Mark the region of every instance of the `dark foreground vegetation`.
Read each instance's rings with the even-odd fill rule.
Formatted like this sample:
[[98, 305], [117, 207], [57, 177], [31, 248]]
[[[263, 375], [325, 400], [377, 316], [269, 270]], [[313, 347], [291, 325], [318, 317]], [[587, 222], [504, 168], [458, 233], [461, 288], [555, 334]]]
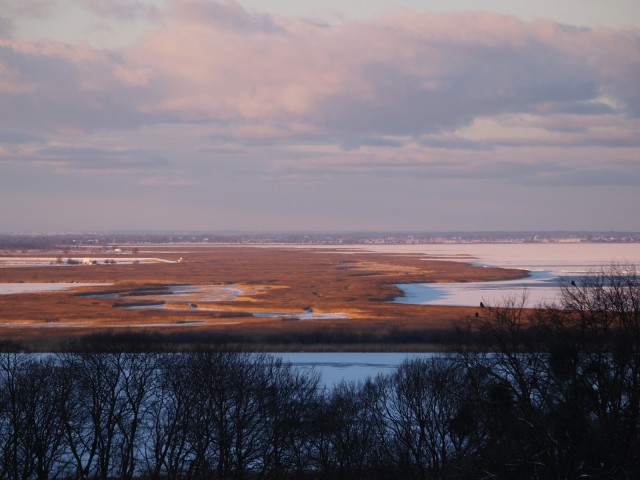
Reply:
[[304, 373], [268, 355], [237, 352], [198, 351], [174, 353], [156, 351], [128, 336], [87, 340], [70, 353], [43, 355], [9, 352], [0, 354], [0, 479], [96, 478], [143, 479], [509, 479], [640, 478], [640, 277], [629, 267], [614, 267], [603, 274], [565, 288], [563, 305], [544, 308], [531, 315], [514, 302], [486, 310], [462, 331], [459, 351], [443, 356], [405, 362], [394, 374], [330, 389], [322, 389], [315, 374]]

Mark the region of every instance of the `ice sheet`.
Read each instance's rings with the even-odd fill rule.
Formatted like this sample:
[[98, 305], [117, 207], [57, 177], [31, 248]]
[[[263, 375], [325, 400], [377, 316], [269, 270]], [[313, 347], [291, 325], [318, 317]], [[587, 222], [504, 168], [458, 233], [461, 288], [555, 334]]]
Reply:
[[303, 370], [314, 370], [320, 374], [322, 386], [330, 388], [343, 381], [362, 381], [368, 377], [374, 378], [379, 374], [390, 374], [407, 359], [419, 357], [428, 358], [436, 354], [426, 353], [390, 353], [370, 352], [366, 353], [344, 352], [303, 352], [299, 353], [278, 353], [273, 355], [280, 357], [294, 366]]
[[560, 282], [579, 281], [583, 276], [600, 271], [614, 263], [640, 265], [640, 244], [449, 244], [445, 245], [410, 245], [386, 246], [373, 250], [393, 253], [418, 253], [425, 254], [425, 258], [437, 258], [472, 263], [477, 265], [523, 269], [531, 272], [530, 278], [506, 281], [439, 284], [407, 284], [397, 285], [406, 295], [396, 299], [396, 303], [459, 306], [479, 306], [480, 302], [492, 305], [504, 304], [506, 299], [521, 299], [524, 293], [527, 297], [526, 306], [532, 307], [560, 300]]

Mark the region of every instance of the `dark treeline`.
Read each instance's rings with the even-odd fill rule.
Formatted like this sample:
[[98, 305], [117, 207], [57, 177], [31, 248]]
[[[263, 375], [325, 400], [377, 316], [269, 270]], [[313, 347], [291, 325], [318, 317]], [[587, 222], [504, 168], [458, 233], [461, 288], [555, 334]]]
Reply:
[[[435, 329], [431, 330], [403, 330], [392, 327], [385, 331], [365, 331], [358, 324], [351, 330], [349, 324], [343, 326], [323, 329], [319, 327], [307, 330], [293, 330], [255, 333], [250, 331], [189, 331], [130, 333], [140, 346], [145, 345], [151, 349], [175, 350], [183, 346], [191, 348], [210, 347], [214, 346], [218, 349], [237, 349], [241, 347], [253, 347], [258, 349], [273, 348], [274, 345], [290, 349], [298, 349], [307, 347], [330, 346], [338, 349], [344, 346], [365, 347], [383, 351], [397, 349], [404, 345], [437, 347], [441, 350], [458, 347], [460, 335], [456, 330]], [[100, 350], [102, 341], [106, 341], [107, 346], [112, 337], [123, 337], [127, 334], [110, 332], [89, 335], [85, 340], [91, 340], [96, 349]], [[56, 343], [50, 339], [45, 339], [44, 344], [51, 348], [51, 344], [62, 350], [75, 349], [74, 345], [67, 342]], [[41, 349], [36, 340], [32, 339], [27, 343], [34, 349]], [[25, 345], [17, 346], [15, 348], [25, 348]]]
[[[38, 355], [12, 351], [0, 354], [0, 479], [48, 479], [59, 478], [110, 479], [512, 479], [640, 478], [640, 280], [634, 270], [617, 266], [602, 274], [565, 287], [563, 304], [530, 312], [513, 300], [499, 307], [487, 308], [460, 333], [462, 342], [457, 353], [404, 362], [394, 373], [357, 383], [344, 383], [330, 389], [322, 388], [316, 374], [301, 371], [266, 354], [204, 351], [173, 353], [152, 351], [147, 344], [136, 348], [133, 337], [101, 339], [99, 348], [87, 340], [69, 353]], [[475, 343], [466, 342], [466, 332]]]

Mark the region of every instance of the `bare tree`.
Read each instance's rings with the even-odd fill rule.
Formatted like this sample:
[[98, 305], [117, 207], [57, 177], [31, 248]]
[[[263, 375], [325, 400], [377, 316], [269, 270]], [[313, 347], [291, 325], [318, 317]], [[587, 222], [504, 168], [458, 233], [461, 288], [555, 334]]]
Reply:
[[318, 464], [327, 477], [340, 479], [370, 477], [374, 476], [376, 467], [383, 465], [382, 452], [382, 432], [377, 409], [381, 394], [379, 382], [368, 379], [363, 383], [341, 383], [326, 395], [323, 407], [316, 412], [319, 417], [317, 448]]
[[454, 428], [453, 424], [460, 419], [465, 397], [466, 371], [463, 364], [449, 357], [436, 357], [427, 359], [406, 360], [393, 375], [386, 379], [384, 390], [384, 400], [379, 403], [388, 436], [386, 442], [389, 460], [399, 468], [405, 478], [427, 479], [432, 478], [443, 478], [467, 452], [470, 446], [468, 429]]
[[198, 427], [192, 423], [206, 420], [197, 417], [198, 408], [197, 397], [193, 395], [193, 379], [189, 374], [189, 369], [188, 357], [183, 354], [166, 354], [162, 359], [160, 381], [155, 394], [150, 402], [150, 430], [145, 451], [145, 461], [147, 474], [153, 479], [175, 479], [184, 477], [189, 470], [189, 466], [194, 460], [194, 443], [191, 438], [192, 432]]
[[640, 284], [634, 267], [615, 265], [597, 274], [588, 275], [579, 282], [563, 285], [561, 303], [554, 305], [544, 305], [535, 311], [526, 311], [520, 303], [508, 302], [503, 306], [489, 308], [475, 324], [485, 341], [486, 354], [467, 351], [462, 358], [482, 378], [475, 402], [482, 414], [484, 435], [483, 468], [494, 476], [515, 475], [531, 478], [572, 478], [583, 477], [630, 478], [638, 471], [639, 457], [640, 359]]
[[0, 354], [1, 387], [4, 394], [0, 404], [5, 408], [0, 408], [0, 425], [1, 435], [4, 441], [0, 442], [2, 453], [2, 465], [0, 469], [0, 478], [31, 478], [44, 479], [55, 478], [64, 473], [64, 447], [59, 408], [60, 379], [59, 369], [51, 357], [38, 360], [29, 355], [12, 353]]
[[640, 278], [634, 265], [613, 265], [597, 273], [586, 276], [575, 285], [567, 284], [563, 286], [561, 304], [555, 308], [549, 307], [540, 311], [540, 324], [544, 327], [549, 349], [549, 377], [554, 381], [551, 410], [555, 414], [552, 423], [560, 430], [555, 436], [565, 472], [583, 475], [600, 475], [629, 476], [640, 460], [638, 439], [640, 415]]
[[95, 353], [84, 353], [66, 354], [59, 358], [63, 367], [65, 391], [60, 406], [66, 439], [78, 477], [83, 478], [92, 477], [105, 480], [119, 470], [116, 458], [118, 443], [122, 440], [119, 434], [119, 426], [122, 422], [125, 409], [122, 393], [121, 371], [117, 366], [119, 354]]
[[29, 473], [29, 467], [25, 459], [30, 456], [29, 445], [25, 444], [24, 439], [21, 435], [26, 423], [22, 402], [24, 400], [21, 383], [30, 362], [28, 356], [22, 353], [4, 352], [0, 354], [0, 406], [1, 420], [0, 427], [1, 431], [0, 440], [0, 476], [4, 479], [20, 478]]
[[310, 466], [312, 450], [312, 432], [313, 410], [317, 407], [319, 375], [315, 373], [302, 373], [280, 359], [269, 357], [262, 357], [263, 364], [262, 368], [265, 379], [264, 390], [256, 392], [259, 397], [261, 412], [260, 418], [264, 424], [260, 441], [260, 454], [261, 476], [269, 478], [282, 478], [286, 473], [296, 471], [300, 476]]

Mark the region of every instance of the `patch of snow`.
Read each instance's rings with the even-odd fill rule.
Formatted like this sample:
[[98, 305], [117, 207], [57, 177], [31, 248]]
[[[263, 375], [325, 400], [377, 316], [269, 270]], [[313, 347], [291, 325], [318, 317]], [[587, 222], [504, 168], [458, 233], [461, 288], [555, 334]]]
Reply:
[[0, 283], [0, 295], [6, 295], [24, 293], [37, 293], [63, 291], [67, 291], [75, 288], [91, 286], [108, 286], [113, 284], [107, 283]]
[[165, 263], [177, 263], [176, 261], [159, 258], [151, 257], [91, 257], [82, 256], [78, 257], [64, 255], [56, 257], [0, 257], [0, 268], [23, 267], [59, 266], [60, 267], [69, 266], [66, 261], [70, 259], [79, 262], [73, 266], [82, 265], [91, 266], [92, 261], [97, 262], [95, 266], [104, 265], [106, 260], [115, 260], [116, 264], [130, 264], [137, 263], [142, 264]]

